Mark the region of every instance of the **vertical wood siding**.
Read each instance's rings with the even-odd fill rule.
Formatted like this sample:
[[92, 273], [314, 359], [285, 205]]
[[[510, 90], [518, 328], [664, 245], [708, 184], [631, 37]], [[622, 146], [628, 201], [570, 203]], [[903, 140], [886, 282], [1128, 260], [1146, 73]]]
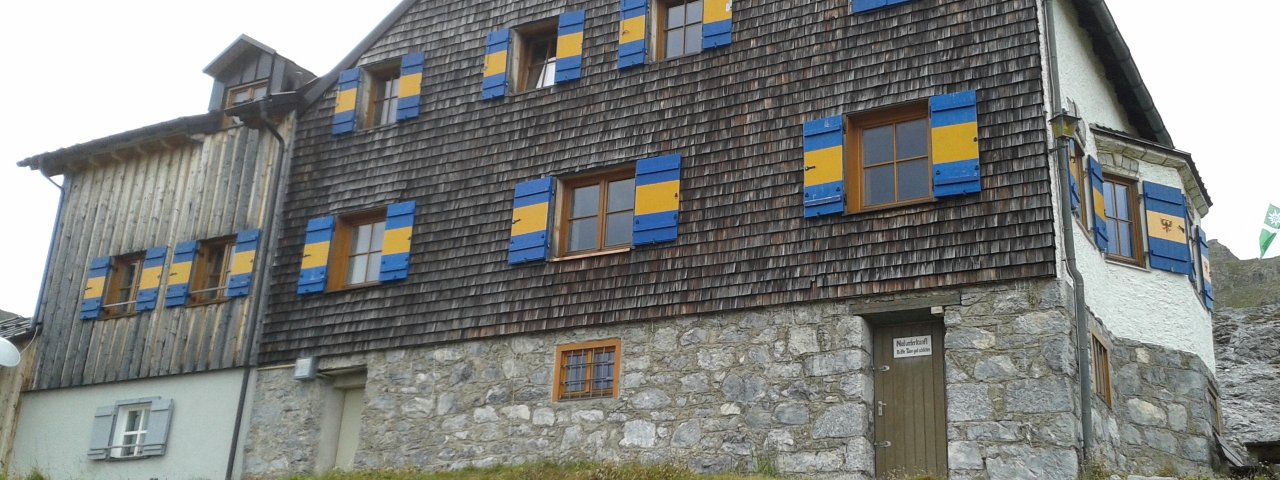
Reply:
[[[252, 297], [193, 307], [164, 308], [125, 317], [90, 321], [79, 321], [77, 314], [87, 266], [91, 258], [129, 253], [155, 246], [173, 246], [182, 241], [213, 238], [261, 226], [266, 188], [278, 149], [272, 137], [243, 127], [216, 132], [188, 145], [89, 166], [65, 175], [66, 198], [50, 265], [45, 294], [41, 300], [42, 342], [32, 389], [47, 389], [229, 368], [244, 365], [242, 352], [251, 345], [246, 335], [250, 302], [257, 301]], [[162, 279], [168, 279], [168, 261]]]
[[[413, 52], [428, 52], [420, 118], [337, 138], [328, 133], [335, 99], [330, 91], [300, 121], [260, 358], [264, 362], [565, 327], [645, 319], [1054, 274], [1052, 206], [1045, 142], [1036, 6], [1032, 0], [916, 0], [894, 8], [852, 16], [848, 0], [734, 2], [732, 46], [617, 71], [618, 0], [580, 0], [567, 4], [529, 0], [479, 0], [470, 2], [419, 2], [358, 61], [363, 66]], [[921, 205], [817, 219], [803, 218], [803, 122], [967, 90], [978, 90], [982, 192]], [[622, 254], [513, 267], [506, 264], [513, 187], [519, 182], [666, 154], [683, 155], [678, 241]], [[419, 202], [408, 280], [395, 284], [301, 297], [295, 291], [307, 219], [410, 200]], [[583, 75], [579, 81], [490, 101], [480, 99], [486, 33], [582, 9], [586, 10]]]

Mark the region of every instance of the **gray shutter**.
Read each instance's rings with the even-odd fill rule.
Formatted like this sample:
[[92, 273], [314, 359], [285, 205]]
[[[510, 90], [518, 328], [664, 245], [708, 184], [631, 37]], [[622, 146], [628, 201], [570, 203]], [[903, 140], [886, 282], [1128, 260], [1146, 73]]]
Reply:
[[159, 456], [164, 455], [173, 407], [172, 399], [155, 399], [150, 402], [150, 410], [148, 416], [147, 430], [144, 438], [144, 442], [141, 446], [141, 455], [146, 456]]
[[90, 447], [87, 454], [90, 460], [106, 460], [109, 456], [112, 430], [114, 425], [115, 420], [116, 406], [106, 406], [98, 407], [95, 414], [92, 426], [90, 442]]

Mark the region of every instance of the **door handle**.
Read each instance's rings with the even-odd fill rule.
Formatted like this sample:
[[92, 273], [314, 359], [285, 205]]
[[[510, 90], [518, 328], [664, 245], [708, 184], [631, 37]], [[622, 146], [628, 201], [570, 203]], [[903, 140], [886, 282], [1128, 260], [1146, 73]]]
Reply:
[[884, 401], [877, 401], [876, 403], [877, 415], [881, 417], [884, 416], [884, 408], [886, 404]]

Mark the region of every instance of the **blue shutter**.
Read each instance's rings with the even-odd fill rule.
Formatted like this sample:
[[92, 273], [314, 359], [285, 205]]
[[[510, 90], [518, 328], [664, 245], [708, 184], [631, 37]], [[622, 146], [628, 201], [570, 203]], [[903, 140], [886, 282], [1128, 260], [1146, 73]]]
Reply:
[[415, 201], [409, 201], [390, 205], [387, 209], [382, 252], [380, 263], [379, 282], [388, 282], [406, 279], [409, 268], [410, 248], [416, 205]]
[[620, 0], [620, 32], [618, 52], [618, 70], [646, 64], [648, 0]]
[[79, 318], [83, 320], [92, 320], [98, 318], [103, 306], [103, 300], [107, 286], [106, 282], [111, 264], [111, 257], [101, 257], [91, 260], [86, 276], [85, 287], [83, 292]]
[[1109, 238], [1107, 230], [1105, 211], [1105, 201], [1103, 193], [1104, 183], [1100, 163], [1092, 156], [1087, 156], [1087, 165], [1092, 195], [1092, 207], [1094, 242], [1098, 249], [1105, 253], [1109, 247]]
[[510, 42], [510, 30], [506, 29], [488, 34], [486, 41], [486, 46], [484, 62], [484, 73], [482, 83], [482, 99], [486, 100], [504, 97], [506, 92], [508, 75], [507, 70]]
[[843, 147], [844, 137], [842, 115], [806, 122], [803, 127], [804, 143], [804, 216], [808, 218], [843, 213], [845, 196], [843, 169], [844, 165]]
[[305, 241], [297, 289], [297, 295], [306, 295], [324, 292], [327, 280], [327, 265], [329, 258], [329, 253], [334, 231], [335, 222], [333, 216], [327, 216], [312, 219], [307, 222]]
[[732, 38], [732, 0], [703, 0], [703, 49], [712, 49], [730, 45]]
[[930, 150], [933, 178], [933, 195], [937, 198], [981, 192], [978, 137], [976, 90], [930, 97]]
[[[1079, 193], [1079, 183], [1081, 180], [1076, 178], [1075, 171], [1070, 165], [1070, 160], [1068, 163], [1068, 172], [1071, 206], [1072, 212], [1078, 219], [1081, 200]], [[1068, 145], [1068, 156], [1074, 155], [1077, 148], [1076, 142], [1073, 138]]]
[[1211, 311], [1214, 309], [1214, 295], [1212, 286], [1211, 269], [1209, 254], [1209, 248], [1204, 231], [1200, 227], [1196, 227], [1198, 247], [1200, 254], [1200, 279], [1201, 283], [1200, 288], [1203, 302], [1206, 308]]
[[583, 60], [583, 41], [585, 18], [585, 11], [574, 11], [562, 13], [559, 17], [555, 69], [555, 83], [559, 84], [580, 79]]
[[238, 232], [229, 270], [225, 296], [229, 298], [242, 297], [249, 295], [254, 273], [253, 269], [260, 238], [260, 230], [255, 229]]
[[554, 187], [553, 178], [547, 177], [517, 184], [514, 193], [512, 220], [509, 248], [509, 264], [513, 265], [546, 260], [549, 254], [549, 242], [548, 227]]
[[1146, 212], [1146, 223], [1150, 261], [1150, 267], [1158, 269], [1188, 275], [1192, 275], [1192, 264], [1188, 244], [1189, 235], [1185, 219], [1187, 215], [1184, 195], [1179, 189], [1155, 183], [1143, 181], [1143, 195]]
[[901, 4], [907, 3], [911, 0], [853, 0], [851, 5], [853, 13], [862, 13]]
[[421, 88], [424, 70], [425, 55], [420, 52], [404, 55], [401, 59], [401, 64], [396, 104], [396, 122], [417, 118], [420, 114], [421, 94]]
[[177, 244], [174, 249], [174, 253], [170, 265], [170, 271], [165, 292], [164, 303], [165, 308], [184, 306], [188, 303], [189, 284], [198, 246], [197, 241], [188, 241]]
[[361, 72], [359, 68], [354, 68], [343, 71], [339, 74], [336, 96], [334, 115], [331, 134], [336, 136], [351, 133], [355, 130], [356, 120], [356, 106], [358, 95]]
[[632, 244], [636, 246], [675, 241], [678, 234], [678, 216], [681, 156], [677, 154], [641, 160], [636, 165], [634, 219]]
[[167, 246], [148, 248], [144, 255], [143, 267], [139, 281], [139, 288], [136, 299], [135, 310], [139, 312], [155, 310], [157, 303], [162, 275], [168, 251]]

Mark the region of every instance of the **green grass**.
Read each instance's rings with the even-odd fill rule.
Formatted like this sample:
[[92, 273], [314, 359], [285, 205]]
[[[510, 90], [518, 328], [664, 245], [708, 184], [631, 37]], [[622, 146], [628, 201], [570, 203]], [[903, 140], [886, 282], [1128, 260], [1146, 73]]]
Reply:
[[471, 468], [449, 472], [424, 472], [416, 470], [369, 470], [346, 472], [335, 471], [315, 476], [298, 475], [287, 477], [281, 480], [543, 480], [547, 479], [568, 480], [764, 480], [769, 477], [757, 475], [724, 474], [718, 475], [699, 475], [681, 467], [669, 465], [659, 465], [576, 463], [560, 464], [546, 462], [512, 466], [501, 466], [481, 469]]

